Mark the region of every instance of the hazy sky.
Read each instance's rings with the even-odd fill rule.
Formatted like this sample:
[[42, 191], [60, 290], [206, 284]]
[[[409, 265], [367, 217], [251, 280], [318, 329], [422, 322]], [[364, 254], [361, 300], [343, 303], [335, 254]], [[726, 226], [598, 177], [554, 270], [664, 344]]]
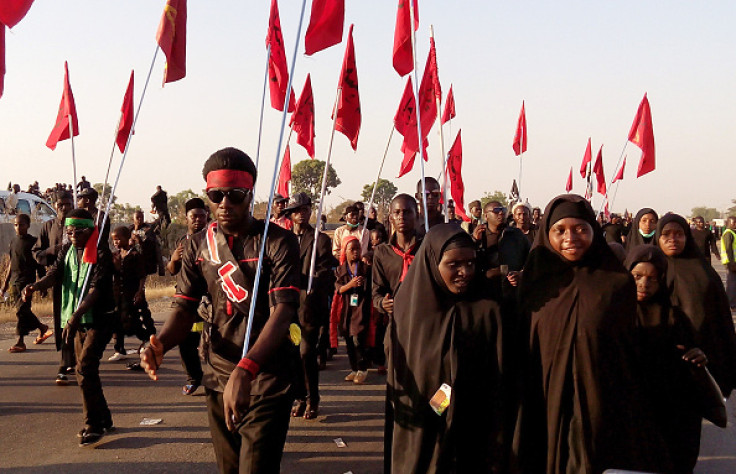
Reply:
[[[621, 184], [612, 210], [634, 210], [646, 206], [685, 213], [698, 204], [726, 209], [736, 194], [729, 176], [733, 173], [736, 63], [734, 59], [736, 4], [732, 1], [531, 1], [511, 2], [423, 0], [419, 6], [418, 61], [421, 71], [426, 60], [430, 24], [434, 24], [443, 94], [453, 83], [458, 117], [444, 130], [447, 149], [462, 127], [466, 203], [487, 191], [508, 190], [520, 167], [511, 147], [521, 102], [525, 100], [530, 143], [523, 159], [522, 195], [541, 207], [553, 196], [563, 192], [570, 166], [574, 167], [574, 192], [583, 193], [584, 183], [577, 171], [590, 135], [595, 153], [602, 143], [606, 176], [610, 181], [641, 98], [646, 91], [651, 104], [657, 152], [657, 171], [636, 180], [639, 149], [629, 144], [625, 179]], [[71, 182], [71, 146], [64, 140], [53, 152], [44, 145], [54, 123], [62, 91], [63, 63], [67, 59], [79, 117], [80, 135], [75, 140], [79, 173], [95, 183], [103, 180], [129, 72], [135, 68], [137, 105], [156, 46], [155, 35], [165, 1], [159, 0], [96, 1], [88, 0], [37, 0], [24, 20], [6, 35], [6, 92], [0, 100], [0, 183], [17, 182], [24, 188], [35, 179], [45, 188], [57, 181]], [[120, 201], [146, 206], [158, 183], [171, 193], [190, 188], [199, 191], [203, 186], [200, 168], [209, 154], [225, 146], [238, 146], [255, 157], [265, 58], [265, 39], [270, 1], [189, 0], [187, 78], [161, 87], [165, 56], [159, 53], [117, 192]], [[332, 162], [343, 183], [326, 201], [334, 206], [344, 198], [357, 199], [364, 184], [373, 182], [405, 82], [390, 65], [397, 0], [347, 0], [345, 33], [353, 22], [363, 121], [356, 153], [342, 134], [335, 135]], [[303, 38], [309, 15], [308, 1], [293, 84], [298, 97], [307, 73], [312, 74], [316, 111], [316, 158], [325, 159], [332, 124], [330, 116], [346, 42], [310, 57], [303, 56]], [[273, 168], [282, 113], [266, 107], [257, 196], [265, 200]], [[398, 180], [400, 136], [394, 134], [384, 174], [405, 192], [413, 192], [420, 168]], [[293, 53], [301, 0], [280, 0], [281, 19], [289, 59]], [[427, 173], [437, 177], [442, 167], [437, 124], [431, 131]], [[292, 163], [309, 157], [292, 139]], [[121, 156], [116, 151], [114, 170]]]

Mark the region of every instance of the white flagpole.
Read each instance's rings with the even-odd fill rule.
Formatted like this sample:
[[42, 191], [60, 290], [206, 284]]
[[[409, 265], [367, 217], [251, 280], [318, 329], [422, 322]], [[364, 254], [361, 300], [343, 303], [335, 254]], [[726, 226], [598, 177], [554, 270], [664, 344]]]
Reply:
[[416, 12], [414, 10], [413, 1], [409, 0], [410, 16], [410, 24], [412, 52], [413, 71], [414, 77], [414, 88], [415, 106], [417, 118], [418, 142], [418, 151], [421, 168], [421, 179], [422, 207], [424, 216], [425, 228], [425, 232], [429, 232], [428, 212], [426, 198], [426, 188], [425, 177], [423, 135], [422, 135], [420, 106], [418, 89], [420, 85], [418, 81], [418, 74], [416, 60], [416, 42], [414, 25]]
[[391, 130], [381, 163], [376, 177], [368, 206], [368, 212], [365, 213], [363, 225], [361, 230], [360, 239], [362, 245], [365, 230], [366, 230], [368, 219], [368, 213], [372, 207], [380, 178], [385, 161], [389, 148], [390, 143], [395, 129], [395, 124]]
[[[437, 116], [439, 124], [439, 134], [440, 138], [441, 154], [443, 166], [443, 211], [445, 224], [449, 222], [448, 209], [447, 186], [447, 170], [446, 172], [448, 158], [445, 152], [445, 147], [442, 123], [441, 118], [442, 111], [441, 106], [441, 97], [436, 97]], [[434, 34], [433, 25], [430, 25], [430, 36], [434, 41]]]
[[316, 262], [316, 256], [320, 225], [324, 202], [326, 194], [327, 179], [331, 158], [332, 147], [335, 133], [335, 128], [337, 117], [337, 111], [342, 91], [342, 87], [338, 85], [333, 113], [333, 124], [328, 147], [328, 151], [322, 178], [322, 183], [320, 195], [320, 200], [315, 225], [315, 230], [313, 246], [311, 257], [307, 294], [310, 294], [313, 286], [314, 270]]
[[[100, 203], [103, 204], [105, 196], [105, 191], [108, 181], [110, 171], [115, 149], [117, 136], [121, 121], [122, 123], [123, 113], [121, 112], [118, 122], [116, 126], [115, 131], [114, 138], [111, 151], [109, 158], [108, 165], [105, 177], [103, 182], [102, 191], [100, 198]], [[99, 221], [100, 216], [98, 213], [98, 221]], [[99, 222], [95, 223], [99, 226]], [[109, 200], [112, 196], [108, 198]]]
[[[258, 169], [260, 152], [262, 135], [264, 111], [267, 87], [269, 77], [268, 74], [269, 63], [271, 51], [271, 44], [269, 43], [267, 47], [266, 64], [265, 69], [263, 89], [260, 113], [258, 136], [255, 163], [256, 169]], [[255, 203], [255, 197], [252, 198], [250, 213], [253, 214]], [[269, 213], [270, 209], [266, 211]]]
[[[618, 170], [620, 166], [623, 159], [626, 148], [629, 142], [628, 140], [627, 140], [622, 150], [615, 169], [617, 173], [613, 175], [615, 179], [616, 174], [618, 174]], [[613, 206], [613, 202], [612, 200], [609, 204], [609, 212], [612, 208]], [[617, 185], [617, 189], [614, 193], [614, 197], [613, 199], [615, 200], [618, 187]], [[600, 208], [598, 213], [599, 215], [603, 208], [601, 204], [601, 208]], [[613, 183], [613, 181], [611, 181], [608, 185], [609, 188]]]
[[[306, 0], [302, 0], [302, 5], [296, 37], [296, 42], [291, 64], [291, 73], [288, 80], [281, 126], [280, 130], [275, 162], [268, 202], [267, 211], [268, 213], [272, 207], [274, 190], [280, 165], [281, 148], [283, 143], [283, 136], [289, 107], [289, 102], [292, 89], [292, 84], [295, 72], [295, 66], [303, 22]], [[247, 355], [257, 299], [265, 249], [267, 239], [270, 220], [265, 218], [264, 231], [260, 247], [258, 263], [253, 285], [251, 301], [243, 346], [243, 358]]]
[[72, 155], [73, 167], [73, 181], [72, 185], [73, 189], [74, 204], [74, 208], [77, 208], [77, 180], [76, 163], [74, 141], [74, 134], [73, 117], [70, 113], [69, 118], [69, 125], [71, 144]]

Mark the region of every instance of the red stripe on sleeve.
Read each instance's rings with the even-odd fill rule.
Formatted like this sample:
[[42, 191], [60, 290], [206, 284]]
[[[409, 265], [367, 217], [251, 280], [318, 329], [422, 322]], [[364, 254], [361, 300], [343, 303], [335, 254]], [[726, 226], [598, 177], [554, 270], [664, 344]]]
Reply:
[[199, 299], [194, 298], [181, 294], [175, 294], [174, 297], [177, 298], [181, 298], [190, 301], [194, 302], [198, 302], [201, 300]]
[[299, 292], [300, 290], [299, 288], [292, 286], [288, 286], [290, 287], [279, 287], [271, 289], [268, 293], [269, 294], [270, 294], [276, 291], [285, 290], [293, 290]]

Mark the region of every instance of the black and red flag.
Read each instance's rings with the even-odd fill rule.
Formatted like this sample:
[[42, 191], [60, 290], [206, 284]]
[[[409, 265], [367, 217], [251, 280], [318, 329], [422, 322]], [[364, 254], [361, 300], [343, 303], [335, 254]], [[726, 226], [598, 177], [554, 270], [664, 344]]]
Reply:
[[441, 124], [445, 123], [456, 117], [455, 103], [452, 85], [451, 84], [445, 103], [445, 107], [441, 119]]
[[285, 150], [284, 155], [280, 169], [279, 176], [278, 186], [277, 187], [276, 192], [286, 198], [290, 197], [289, 196], [289, 183], [291, 180], [291, 171], [290, 148], [287, 143]]
[[462, 150], [461, 133], [458, 129], [456, 140], [448, 152], [447, 167], [448, 178], [450, 182], [450, 186], [451, 194], [455, 204], [455, 210], [457, 215], [467, 222], [471, 220], [465, 212], [464, 201], [464, 185], [461, 172], [462, 168]]
[[315, 153], [314, 141], [315, 133], [315, 128], [314, 105], [310, 74], [308, 74], [302, 91], [296, 104], [295, 110], [291, 117], [290, 125], [297, 134], [297, 143], [305, 148], [310, 157], [314, 159]]
[[335, 129], [345, 135], [350, 141], [352, 148], [356, 151], [361, 122], [361, 111], [359, 94], [358, 89], [358, 80], [353, 39], [353, 25], [351, 25], [349, 31], [345, 55], [341, 72], [339, 88], [341, 89], [336, 112]]
[[187, 13], [187, 4], [186, 0], [167, 0], [157, 33], [156, 40], [167, 59], [164, 75], [164, 84], [176, 81], [185, 77], [186, 73], [186, 35]]
[[[393, 50], [393, 67], [400, 76], [404, 76], [414, 69], [414, 63], [412, 51], [411, 37], [412, 33], [411, 26], [412, 23], [410, 9], [409, 0], [398, 0], [398, 7], [396, 21]], [[413, 0], [414, 18], [413, 27], [415, 31], [418, 29], [419, 23], [418, 3], [417, 0]]]
[[[286, 98], [286, 91], [288, 87], [289, 76], [286, 56], [283, 38], [281, 28], [277, 0], [272, 0], [269, 18], [269, 24], [266, 42], [266, 47], [270, 46], [270, 52], [268, 66], [270, 98], [272, 107], [277, 110], [283, 111]], [[288, 112], [294, 112], [294, 93], [292, 89], [290, 94]]]

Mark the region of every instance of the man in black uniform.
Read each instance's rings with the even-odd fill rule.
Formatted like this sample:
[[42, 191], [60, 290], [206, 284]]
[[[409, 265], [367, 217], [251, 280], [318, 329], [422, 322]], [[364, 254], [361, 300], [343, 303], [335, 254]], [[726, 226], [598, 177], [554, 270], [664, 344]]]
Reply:
[[[64, 245], [70, 242], [65, 230], [64, 221], [67, 215], [74, 208], [73, 196], [71, 192], [64, 190], [55, 192], [55, 205], [57, 213], [57, 218], [44, 223], [40, 231], [32, 251], [37, 262], [48, 270], [55, 262], [58, 254]], [[65, 345], [61, 337], [62, 330], [61, 321], [61, 282], [57, 281], [54, 286], [52, 292], [54, 329], [56, 335], [55, 340], [57, 351], [61, 351], [61, 362], [57, 374], [56, 381], [57, 385], [68, 385], [68, 376], [73, 373], [76, 362], [74, 351], [74, 347]]]
[[288, 206], [284, 210], [285, 215], [293, 222], [292, 232], [296, 235], [299, 241], [299, 256], [301, 261], [299, 321], [302, 331], [300, 350], [304, 371], [306, 386], [306, 396], [299, 395], [292, 408], [291, 417], [303, 417], [309, 420], [317, 418], [319, 401], [319, 371], [317, 346], [321, 327], [327, 327], [329, 320], [328, 300], [334, 284], [334, 269], [338, 264], [331, 251], [332, 242], [326, 234], [320, 232], [318, 237], [311, 293], [307, 293], [314, 243], [315, 230], [309, 223], [312, 211], [312, 200], [304, 193], [299, 193], [293, 196]]
[[[435, 225], [444, 223], [444, 216], [441, 211], [440, 202], [442, 195], [440, 184], [434, 177], [425, 177], [425, 187], [427, 208], [426, 213], [430, 229]], [[424, 203], [422, 197], [422, 183], [421, 179], [417, 183], [417, 191], [415, 195], [420, 211], [419, 216], [419, 233], [423, 235], [429, 230], [425, 228], [424, 216], [426, 211], [423, 208]]]
[[250, 204], [257, 171], [250, 157], [236, 148], [225, 148], [214, 153], [206, 162], [203, 170], [210, 210], [216, 220], [203, 231], [192, 236], [185, 246], [176, 291], [177, 306], [168, 318], [158, 339], [152, 335], [150, 345], [141, 356], [142, 365], [152, 379], [156, 379], [164, 353], [182, 342], [191, 330], [201, 298], [208, 293], [212, 299], [212, 319], [205, 323], [203, 347], [205, 355], [204, 374], [210, 429], [220, 472], [261, 473], [278, 472], [289, 423], [296, 377], [301, 375], [298, 345], [297, 309], [299, 300], [299, 246], [295, 235], [276, 225], [269, 225], [258, 295], [247, 354], [242, 357], [247, 321], [265, 222], [250, 216]]
[[500, 202], [492, 201], [485, 205], [484, 210], [486, 224], [477, 226], [472, 237], [478, 244], [478, 259], [479, 271], [485, 272], [487, 278], [492, 279], [501, 276], [508, 280], [512, 286], [518, 286], [520, 275], [531, 247], [528, 238], [518, 229], [506, 225], [506, 214], [507, 210]]
[[711, 262], [711, 253], [715, 255], [718, 260], [721, 260], [721, 256], [715, 236], [711, 230], [706, 227], [704, 219], [702, 216], [697, 216], [692, 219], [696, 227], [692, 231], [693, 238], [697, 246], [701, 251], [706, 261], [710, 264]]
[[168, 206], [168, 199], [166, 191], [162, 190], [162, 188], [159, 184], [156, 188], [157, 190], [151, 198], [152, 206], [152, 211], [156, 212], [158, 216], [158, 223], [161, 228], [164, 229], [171, 223], [171, 219]]

